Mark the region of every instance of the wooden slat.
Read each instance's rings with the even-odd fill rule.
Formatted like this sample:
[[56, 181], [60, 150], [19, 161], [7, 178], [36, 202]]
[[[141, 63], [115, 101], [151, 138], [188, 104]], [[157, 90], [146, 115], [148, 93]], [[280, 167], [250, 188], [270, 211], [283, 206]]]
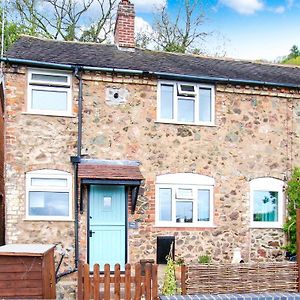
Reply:
[[135, 295], [134, 299], [136, 300], [140, 300], [142, 295], [142, 291], [141, 286], [142, 282], [141, 275], [141, 266], [140, 264], [136, 264], [135, 267]]
[[116, 300], [120, 300], [120, 285], [121, 281], [120, 270], [120, 264], [116, 264], [114, 268], [114, 279], [113, 277], [114, 281], [114, 299]]
[[35, 298], [35, 296], [41, 296], [42, 294], [42, 288], [23, 288], [21, 289], [1, 289], [0, 292], [1, 297], [15, 297], [24, 296], [28, 296], [28, 298]]
[[126, 264], [125, 267], [125, 300], [130, 300], [131, 298], [131, 279], [130, 281], [131, 273], [131, 266], [130, 264]]
[[109, 300], [110, 298], [110, 266], [109, 264], [105, 264], [104, 267], [104, 300]]
[[152, 289], [152, 299], [158, 299], [158, 284], [157, 271], [158, 267], [155, 263], [155, 265], [152, 265], [152, 278], [151, 282], [152, 286], [151, 291]]
[[100, 277], [100, 271], [99, 264], [95, 264], [93, 268], [94, 272], [93, 277], [93, 281], [94, 285], [93, 290], [93, 299], [96, 300], [100, 300], [100, 280], [99, 275]]
[[[36, 287], [40, 286], [41, 281], [39, 280], [17, 280], [9, 281], [5, 280], [7, 281], [0, 281], [0, 289], [8, 289], [23, 288], [27, 288]], [[0, 295], [1, 297], [1, 292]]]
[[83, 279], [84, 273], [84, 264], [81, 260], [79, 263], [78, 270], [78, 281], [77, 292], [77, 296], [78, 300], [83, 300], [84, 296], [84, 292]]
[[19, 256], [21, 257], [11, 256], [0, 256], [0, 265], [5, 265], [18, 264], [22, 264], [29, 265], [34, 262], [35, 263], [39, 263], [40, 265], [42, 261], [42, 257], [27, 257]]
[[187, 294], [186, 285], [186, 267], [187, 266], [183, 265], [181, 267], [181, 293], [182, 295], [186, 295]]
[[34, 271], [36, 272], [20, 273], [0, 273], [0, 281], [4, 281], [19, 280], [35, 280], [42, 279], [42, 275], [41, 271]]
[[145, 299], [147, 300], [151, 300], [151, 272], [152, 274], [151, 269], [151, 265], [150, 263], [146, 263], [145, 270]]
[[86, 264], [85, 263], [83, 272], [84, 282], [83, 281], [84, 292], [83, 299], [85, 300], [89, 300], [90, 298], [90, 283], [89, 270], [89, 266], [90, 265]]
[[40, 271], [41, 269], [41, 265], [40, 263], [38, 264], [34, 263], [31, 265], [14, 264], [8, 265], [0, 265], [0, 273], [24, 273], [29, 272]]

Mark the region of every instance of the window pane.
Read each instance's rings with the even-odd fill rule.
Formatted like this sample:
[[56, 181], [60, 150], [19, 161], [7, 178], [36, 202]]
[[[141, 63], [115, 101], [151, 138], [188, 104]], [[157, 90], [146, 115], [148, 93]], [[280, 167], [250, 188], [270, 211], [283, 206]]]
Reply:
[[194, 122], [194, 107], [195, 101], [192, 99], [178, 98], [178, 121], [189, 122]]
[[174, 89], [173, 85], [161, 85], [161, 102], [160, 100], [161, 106], [160, 117], [163, 119], [173, 119], [173, 97]]
[[159, 191], [159, 220], [162, 221], [171, 221], [172, 219], [172, 189], [168, 188], [160, 188]]
[[187, 85], [181, 84], [180, 86], [179, 84], [179, 89], [183, 92], [190, 92], [194, 93], [195, 91], [195, 87], [192, 85]]
[[198, 213], [197, 217], [198, 221], [209, 221], [210, 219], [210, 190], [198, 190]]
[[67, 179], [49, 178], [32, 178], [31, 181], [31, 185], [34, 186], [52, 186], [63, 187], [67, 187]]
[[211, 120], [211, 111], [212, 107], [211, 98], [211, 89], [206, 89], [200, 88], [199, 93], [199, 120], [205, 122], [210, 122]]
[[54, 82], [63, 83], [67, 83], [68, 81], [68, 77], [63, 75], [62, 76], [58, 75], [52, 75], [38, 74], [34, 73], [33, 75], [32, 73], [32, 80], [40, 81], [51, 82], [56, 83]]
[[193, 193], [192, 189], [184, 189], [180, 188], [177, 190], [176, 197], [178, 199], [193, 199]]
[[69, 193], [65, 192], [29, 192], [29, 215], [32, 216], [69, 216]]
[[193, 221], [193, 202], [191, 201], [176, 201], [176, 222], [180, 222], [181, 223], [185, 222], [192, 223]]
[[37, 90], [32, 90], [31, 109], [43, 110], [62, 111], [67, 111], [67, 92], [63, 91], [57, 91]]
[[278, 221], [278, 192], [268, 191], [255, 191], [253, 192], [254, 198], [254, 211], [253, 220], [259, 222], [273, 222]]

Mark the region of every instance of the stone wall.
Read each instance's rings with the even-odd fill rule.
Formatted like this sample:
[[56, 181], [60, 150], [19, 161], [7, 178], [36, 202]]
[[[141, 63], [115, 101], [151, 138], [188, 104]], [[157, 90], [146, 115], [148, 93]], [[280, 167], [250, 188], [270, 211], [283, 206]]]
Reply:
[[[135, 262], [142, 258], [156, 258], [156, 237], [160, 235], [176, 235], [176, 254], [183, 256], [188, 261], [195, 261], [199, 255], [209, 254], [215, 262], [232, 260], [232, 248], [241, 247], [244, 260], [282, 260], [284, 256], [281, 246], [286, 242], [282, 229], [249, 229], [249, 181], [255, 178], [269, 176], [284, 180], [288, 177], [293, 166], [299, 165], [300, 125], [299, 102], [300, 96], [298, 91], [245, 86], [218, 85], [216, 89], [216, 126], [194, 126], [156, 123], [157, 82], [155, 78], [106, 74], [84, 73], [83, 102], [83, 141], [82, 152], [87, 158], [139, 160], [145, 181], [140, 193], [136, 211], [133, 215], [129, 214], [129, 220], [138, 222], [138, 229], [129, 229], [129, 262]], [[38, 242], [58, 244], [57, 249], [65, 249], [68, 255], [61, 270], [73, 268], [74, 242], [74, 222], [25, 221], [25, 173], [32, 170], [52, 168], [72, 173], [70, 155], [76, 155], [76, 138], [77, 130], [76, 105], [78, 89], [77, 82], [73, 79], [74, 117], [57, 117], [26, 114], [25, 106], [26, 96], [26, 68], [11, 68], [6, 74], [6, 94], [7, 98], [6, 127], [6, 184], [7, 206], [6, 234], [8, 243]], [[178, 172], [191, 172], [213, 177], [216, 181], [214, 192], [214, 228], [161, 228], [153, 226], [155, 222], [155, 181], [157, 175]], [[86, 260], [86, 217], [87, 197], [84, 191], [84, 211], [79, 220], [80, 257]], [[119, 93], [119, 102], [113, 96], [115, 92]]]
[[26, 98], [26, 68], [15, 69], [7, 70], [5, 79], [6, 83], [6, 128], [5, 133], [6, 143], [5, 164], [6, 172], [5, 189], [7, 198], [6, 213], [6, 243], [50, 243], [58, 245], [55, 252], [57, 263], [62, 252], [66, 252], [66, 256], [61, 267], [61, 271], [71, 269], [74, 265], [74, 222], [36, 221], [26, 220], [25, 211], [25, 172], [42, 169], [55, 169], [68, 172], [73, 173], [72, 165], [70, 162], [70, 156], [76, 154], [76, 137], [77, 133], [76, 102], [76, 87], [74, 87], [74, 118], [68, 118], [26, 114], [25, 104]]

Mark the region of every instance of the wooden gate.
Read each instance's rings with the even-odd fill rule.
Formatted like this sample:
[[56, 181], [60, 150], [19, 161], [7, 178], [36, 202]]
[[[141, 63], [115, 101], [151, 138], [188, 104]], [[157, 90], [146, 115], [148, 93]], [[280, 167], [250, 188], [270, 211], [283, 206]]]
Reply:
[[146, 264], [145, 269], [143, 271], [141, 264], [135, 264], [133, 269], [130, 263], [125, 265], [125, 272], [120, 272], [120, 265], [117, 263], [112, 271], [109, 264], [104, 264], [104, 272], [100, 272], [99, 264], [95, 264], [93, 268], [93, 274], [90, 274], [90, 265], [80, 262], [78, 272], [78, 300], [85, 300], [91, 299], [98, 300], [108, 300], [112, 299], [117, 300], [121, 299], [128, 300], [138, 300], [143, 297], [147, 300], [154, 300], [158, 299], [157, 267], [158, 265]]

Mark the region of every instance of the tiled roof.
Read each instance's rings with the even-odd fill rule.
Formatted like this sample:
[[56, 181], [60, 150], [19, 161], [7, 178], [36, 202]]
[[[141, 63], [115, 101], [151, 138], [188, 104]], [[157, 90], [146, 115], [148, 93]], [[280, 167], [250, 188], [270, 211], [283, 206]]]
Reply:
[[144, 179], [142, 175], [138, 166], [111, 165], [88, 164], [78, 164], [78, 175], [80, 178], [91, 179], [114, 180], [142, 180]]
[[109, 68], [113, 68], [131, 70], [137, 70], [153, 73], [162, 77], [166, 74], [174, 74], [207, 78], [215, 81], [230, 80], [236, 82], [248, 82], [273, 83], [288, 86], [300, 86], [300, 68], [287, 66], [226, 59], [211, 58], [200, 56], [178, 54], [137, 49], [133, 52], [119, 50], [116, 46], [90, 43], [68, 42], [48, 40], [24, 36], [20, 38], [6, 54], [6, 58], [29, 60], [48, 63], [72, 65], [79, 65], [88, 67]]

